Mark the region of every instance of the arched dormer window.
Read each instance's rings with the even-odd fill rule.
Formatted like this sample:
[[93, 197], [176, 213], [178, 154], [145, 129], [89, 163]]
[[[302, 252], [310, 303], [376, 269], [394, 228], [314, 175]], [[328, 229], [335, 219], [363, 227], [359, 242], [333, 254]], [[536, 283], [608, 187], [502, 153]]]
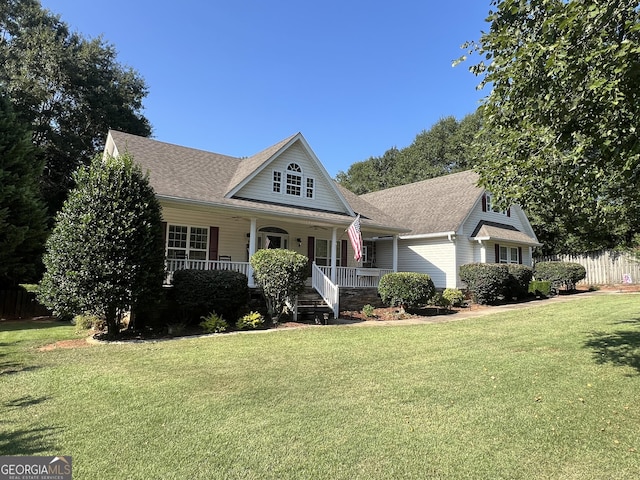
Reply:
[[292, 162], [287, 165], [286, 170], [282, 171], [274, 170], [272, 173], [272, 191], [279, 194], [282, 193], [289, 195], [311, 199], [315, 199], [315, 181], [313, 177], [304, 176], [301, 166], [298, 163]]
[[285, 191], [288, 195], [301, 196], [302, 192], [302, 170], [300, 166], [296, 163], [291, 163], [287, 166], [286, 175], [286, 189]]

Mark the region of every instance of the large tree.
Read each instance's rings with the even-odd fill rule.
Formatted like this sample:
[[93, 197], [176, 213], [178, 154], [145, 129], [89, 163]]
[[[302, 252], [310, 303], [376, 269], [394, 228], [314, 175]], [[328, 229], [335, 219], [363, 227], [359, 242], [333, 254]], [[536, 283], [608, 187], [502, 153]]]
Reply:
[[137, 307], [153, 298], [160, 290], [164, 274], [164, 253], [160, 206], [147, 178], [130, 155], [126, 154], [115, 158], [96, 156], [90, 166], [81, 168], [75, 175], [77, 185], [70, 193], [56, 219], [56, 224], [47, 242], [47, 250], [43, 259], [46, 270], [40, 285], [40, 300], [58, 315], [95, 314], [106, 319], [109, 336], [115, 336], [119, 331], [119, 324], [124, 312]]
[[12, 110], [9, 100], [0, 91], [0, 286], [10, 286], [22, 282], [35, 280], [38, 265], [46, 235], [46, 209], [40, 195], [39, 181], [43, 165], [38, 160], [35, 149], [31, 142], [31, 134], [26, 125], [18, 121]]
[[483, 141], [477, 151], [482, 184], [503, 204], [519, 203], [528, 211], [536, 224], [549, 230], [543, 232], [559, 251], [590, 250], [629, 243], [640, 230], [640, 12], [638, 0], [493, 0], [488, 20], [490, 28], [471, 49], [484, 58], [470, 69], [482, 78], [482, 85], [490, 85], [492, 89], [482, 105], [483, 124], [481, 137], [491, 135], [491, 142]]
[[400, 150], [395, 147], [390, 148], [380, 157], [371, 157], [367, 160], [355, 163], [345, 172], [339, 172], [336, 177], [339, 183], [357, 194], [361, 194], [427, 179], [471, 168], [473, 164], [471, 153], [473, 139], [480, 126], [480, 117], [476, 112], [465, 116], [460, 122], [451, 116], [442, 118], [428, 130], [424, 130], [417, 135], [411, 145]]
[[100, 151], [109, 128], [116, 129], [147, 137], [151, 132], [150, 124], [141, 112], [143, 99], [147, 93], [145, 82], [136, 71], [118, 64], [114, 47], [100, 38], [88, 39], [73, 31], [56, 15], [42, 8], [38, 0], [6, 0], [0, 4], [0, 84], [8, 93], [20, 118], [30, 124], [33, 131], [33, 142], [40, 149], [45, 165], [42, 181], [43, 191], [51, 214], [58, 210], [72, 185], [72, 174], [80, 164], [88, 164], [96, 153]]

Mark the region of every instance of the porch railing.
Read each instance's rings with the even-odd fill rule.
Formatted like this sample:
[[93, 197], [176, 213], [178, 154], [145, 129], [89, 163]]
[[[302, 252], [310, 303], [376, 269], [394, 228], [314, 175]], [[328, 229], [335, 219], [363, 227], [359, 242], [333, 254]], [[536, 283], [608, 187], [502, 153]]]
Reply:
[[323, 271], [314, 262], [312, 266], [312, 286], [322, 297], [327, 304], [332, 308], [334, 317], [337, 319], [339, 315], [339, 288], [337, 284], [332, 283], [329, 277], [323, 273]]
[[[393, 269], [362, 268], [346, 267], [337, 267], [336, 276], [336, 283], [339, 287], [354, 288], [374, 288], [378, 286], [380, 278], [387, 273], [392, 273]], [[331, 274], [331, 266], [320, 266], [318, 267], [324, 275], [330, 278]]]
[[178, 270], [190, 269], [203, 270], [227, 270], [236, 271], [245, 274], [248, 278], [250, 275], [250, 264], [247, 262], [221, 261], [195, 260], [187, 259], [166, 259], [166, 270], [167, 274], [165, 279], [165, 283], [168, 284], [172, 282], [174, 272]]

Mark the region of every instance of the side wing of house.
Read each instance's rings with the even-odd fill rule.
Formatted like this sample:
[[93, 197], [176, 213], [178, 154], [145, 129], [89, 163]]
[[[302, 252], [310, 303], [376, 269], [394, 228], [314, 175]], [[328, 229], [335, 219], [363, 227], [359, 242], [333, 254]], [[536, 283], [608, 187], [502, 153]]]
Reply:
[[[429, 275], [437, 288], [442, 289], [456, 287], [456, 249], [455, 240], [447, 235], [432, 237], [399, 237], [398, 242], [398, 271], [424, 273]], [[392, 269], [393, 255], [393, 243], [391, 238], [377, 240], [375, 245], [376, 257], [376, 267]]]
[[476, 202], [469, 214], [460, 227], [457, 237], [457, 261], [459, 265], [470, 263], [512, 263], [532, 266], [532, 252], [533, 248], [540, 245], [524, 211], [517, 205], [511, 206], [507, 211], [500, 211], [491, 207], [491, 195], [485, 192]]

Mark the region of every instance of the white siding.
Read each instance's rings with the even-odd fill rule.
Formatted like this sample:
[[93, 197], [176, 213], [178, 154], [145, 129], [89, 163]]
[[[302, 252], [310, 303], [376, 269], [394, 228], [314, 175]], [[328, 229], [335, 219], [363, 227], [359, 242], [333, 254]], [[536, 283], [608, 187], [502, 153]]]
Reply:
[[[229, 255], [233, 261], [247, 261], [248, 243], [247, 235], [250, 231], [250, 221], [248, 217], [236, 217], [217, 209], [198, 206], [189, 206], [168, 202], [162, 202], [162, 219], [169, 224], [202, 227], [214, 226], [219, 228], [219, 234], [218, 255]], [[324, 239], [330, 242], [332, 237], [332, 230], [328, 228], [316, 228], [312, 226], [273, 220], [266, 220], [257, 218], [257, 230], [266, 227], [276, 227], [287, 231], [288, 248], [303, 255], [308, 256], [308, 238]], [[336, 235], [338, 246], [338, 258], [340, 257], [342, 240], [347, 240], [347, 266], [359, 266], [353, 258], [354, 254], [343, 227], [339, 227]], [[300, 238], [300, 246], [296, 240]]]
[[[236, 196], [266, 201], [293, 205], [338, 212], [347, 213], [347, 210], [325, 178], [314, 159], [310, 157], [305, 148], [298, 142], [284, 152], [246, 185], [237, 192]], [[298, 164], [302, 170], [302, 195], [299, 197], [286, 194], [286, 168], [292, 162]], [[273, 170], [282, 172], [282, 180], [281, 193], [273, 193]], [[310, 199], [305, 196], [307, 178], [314, 178], [314, 198]]]
[[384, 269], [393, 269], [393, 242], [390, 238], [389, 240], [380, 240], [376, 241], [376, 267]]
[[522, 219], [524, 217], [524, 213], [519, 206], [515, 206], [511, 207], [511, 214], [510, 216], [500, 213], [491, 211], [489, 212], [483, 212], [481, 202], [477, 202], [472, 211], [464, 223], [460, 233], [468, 237], [472, 234], [479, 222], [483, 220], [514, 226], [519, 230], [531, 236], [533, 232], [525, 226], [525, 224]]
[[400, 240], [398, 246], [398, 271], [425, 273], [429, 275], [437, 288], [456, 287], [455, 245], [446, 238], [440, 239], [422, 239]]

